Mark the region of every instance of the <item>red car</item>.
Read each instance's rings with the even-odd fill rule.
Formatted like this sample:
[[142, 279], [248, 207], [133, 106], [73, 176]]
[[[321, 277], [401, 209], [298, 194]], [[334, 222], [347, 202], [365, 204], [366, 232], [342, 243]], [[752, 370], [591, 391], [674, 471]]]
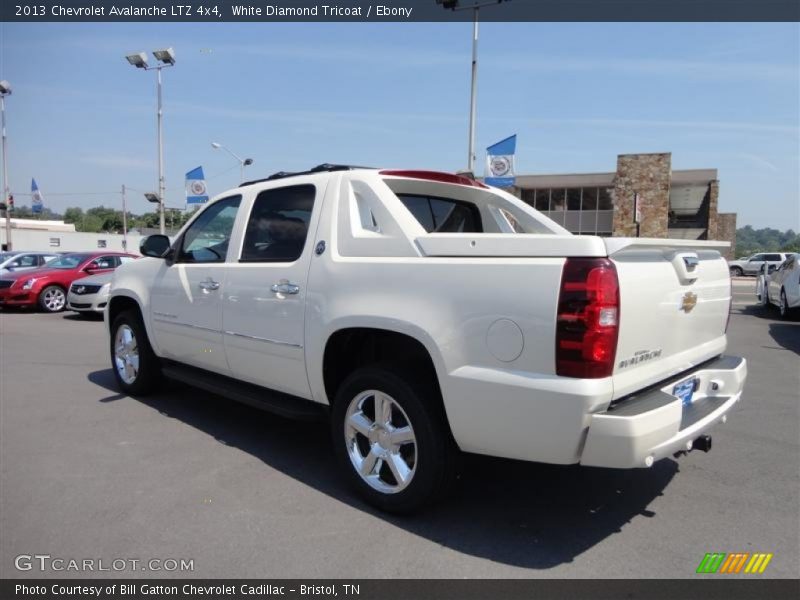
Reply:
[[67, 291], [73, 281], [94, 274], [110, 272], [122, 263], [138, 258], [134, 255], [111, 252], [93, 252], [91, 253], [69, 253], [50, 261], [43, 267], [21, 273], [11, 273], [0, 277], [0, 307], [11, 306], [39, 306], [44, 312], [59, 312], [65, 308]]

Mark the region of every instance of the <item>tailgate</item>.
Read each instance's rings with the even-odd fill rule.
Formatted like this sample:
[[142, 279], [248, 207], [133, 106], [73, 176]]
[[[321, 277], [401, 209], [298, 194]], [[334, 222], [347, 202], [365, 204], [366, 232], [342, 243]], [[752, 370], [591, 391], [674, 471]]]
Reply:
[[620, 324], [615, 366], [613, 374], [615, 399], [631, 393], [675, 375], [722, 353], [726, 345], [726, 330], [731, 298], [730, 278], [726, 262], [719, 252], [728, 246], [726, 242], [630, 238], [606, 238], [605, 242], [609, 256], [616, 266], [620, 288]]

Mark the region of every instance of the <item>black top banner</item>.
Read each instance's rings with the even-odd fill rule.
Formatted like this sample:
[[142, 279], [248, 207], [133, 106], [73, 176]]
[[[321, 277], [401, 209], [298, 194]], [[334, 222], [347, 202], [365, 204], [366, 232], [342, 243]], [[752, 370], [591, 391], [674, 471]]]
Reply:
[[551, 22], [652, 22], [659, 21], [682, 22], [771, 22], [800, 20], [800, 1], [796, 0], [331, 0], [241, 0], [3, 0], [0, 4], [0, 20], [8, 22], [98, 22], [126, 21], [135, 22], [445, 22], [473, 20], [477, 8], [481, 21], [506, 22], [540, 21]]

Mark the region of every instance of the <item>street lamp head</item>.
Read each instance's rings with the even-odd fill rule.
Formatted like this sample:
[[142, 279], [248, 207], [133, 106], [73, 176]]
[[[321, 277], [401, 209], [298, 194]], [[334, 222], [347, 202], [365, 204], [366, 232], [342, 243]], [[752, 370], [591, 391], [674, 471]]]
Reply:
[[144, 195], [148, 202], [160, 204], [160, 200], [158, 195], [154, 193], [145, 193]]
[[443, 6], [444, 9], [453, 10], [459, 6], [459, 0], [436, 0], [436, 3]]
[[211, 142], [211, 146], [215, 149], [219, 149], [223, 146], [219, 143], [215, 142]]
[[12, 89], [10, 84], [7, 80], [4, 80], [0, 81], [0, 95], [9, 95], [12, 93]]
[[133, 66], [146, 69], [148, 67], [146, 54], [143, 52], [132, 54], [126, 56], [127, 61]]
[[171, 47], [169, 48], [153, 51], [154, 57], [160, 62], [165, 64], [174, 65], [175, 63], [175, 54], [174, 49]]
[[252, 158], [247, 158], [243, 160], [243, 165], [246, 166], [252, 165], [254, 161], [253, 160]]

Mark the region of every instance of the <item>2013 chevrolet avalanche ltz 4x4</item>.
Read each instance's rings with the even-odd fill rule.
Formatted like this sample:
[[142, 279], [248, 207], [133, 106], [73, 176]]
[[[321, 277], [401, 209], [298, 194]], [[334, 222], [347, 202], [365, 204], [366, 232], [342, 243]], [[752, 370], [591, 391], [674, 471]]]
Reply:
[[744, 359], [724, 355], [731, 294], [728, 267], [719, 252], [725, 242], [574, 236], [509, 193], [460, 176], [434, 172], [382, 170], [323, 165], [307, 172], [277, 175], [243, 185], [212, 200], [184, 228], [172, 243], [164, 235], [147, 238], [140, 249], [148, 257], [122, 266], [115, 274], [106, 311], [112, 368], [124, 393], [147, 394], [164, 375], [291, 417], [330, 417], [335, 454], [348, 478], [368, 501], [389, 511], [410, 511], [439, 497], [453, 479], [458, 450], [539, 462], [624, 468], [649, 467], [657, 460], [693, 448], [710, 448], [709, 428], [723, 421], [741, 395], [747, 369]]

